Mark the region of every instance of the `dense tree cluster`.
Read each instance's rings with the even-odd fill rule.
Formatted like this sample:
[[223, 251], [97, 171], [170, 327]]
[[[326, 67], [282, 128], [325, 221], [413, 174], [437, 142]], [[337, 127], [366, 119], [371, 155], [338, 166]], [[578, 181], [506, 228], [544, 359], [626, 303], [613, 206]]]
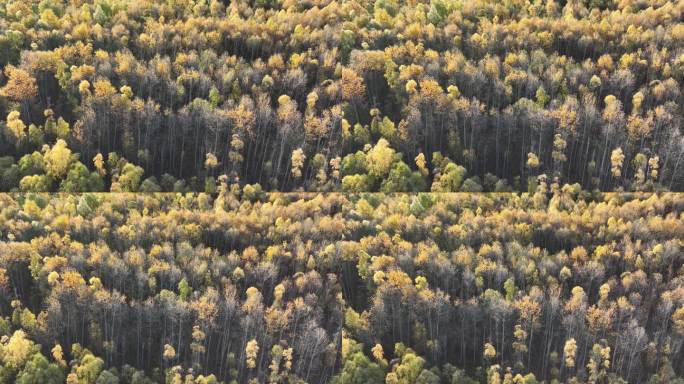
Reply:
[[684, 80], [684, 2], [669, 0], [302, 0], [134, 0], [7, 0], [0, 3], [0, 191], [215, 191], [220, 176], [243, 185], [259, 183], [267, 191], [533, 191], [537, 175], [600, 190], [684, 190], [683, 84]]
[[0, 382], [35, 383], [267, 383], [535, 383], [539, 381], [583, 383], [680, 382], [684, 369], [684, 196], [680, 194], [590, 194], [572, 186], [540, 188], [533, 194], [266, 194], [251, 186], [219, 185], [219, 194], [0, 194]]
[[684, 194], [670, 191], [684, 191], [684, 0], [6, 0], [0, 2], [0, 192], [0, 215], [0, 383], [134, 384], [303, 383], [362, 384], [684, 383]]

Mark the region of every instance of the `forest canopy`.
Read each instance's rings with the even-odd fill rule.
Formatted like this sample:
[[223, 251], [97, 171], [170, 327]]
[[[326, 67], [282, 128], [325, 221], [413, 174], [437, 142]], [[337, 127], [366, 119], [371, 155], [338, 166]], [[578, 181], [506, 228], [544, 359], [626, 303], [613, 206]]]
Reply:
[[684, 0], [1, 0], [0, 5], [0, 384], [562, 384], [684, 383]]
[[167, 0], [5, 0], [0, 5], [0, 191], [215, 191], [221, 177], [243, 184], [259, 184], [264, 191], [535, 191], [538, 175], [562, 183], [579, 183], [587, 190], [684, 190], [682, 113], [684, 72], [684, 2], [669, 0], [305, 0]]
[[0, 194], [0, 382], [5, 383], [252, 383], [450, 383], [623, 383], [628, 382], [681, 383], [684, 372], [684, 194], [591, 194], [567, 187], [553, 193], [517, 194], [300, 194], [256, 193], [253, 188], [209, 194]]

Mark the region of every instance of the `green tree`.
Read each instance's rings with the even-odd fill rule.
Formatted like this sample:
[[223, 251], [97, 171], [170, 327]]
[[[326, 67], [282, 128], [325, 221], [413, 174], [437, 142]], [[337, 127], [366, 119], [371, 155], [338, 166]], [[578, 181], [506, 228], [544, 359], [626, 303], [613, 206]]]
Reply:
[[143, 168], [130, 163], [126, 163], [123, 167], [115, 182], [113, 182], [110, 190], [120, 192], [134, 192], [138, 191], [144, 174], [144, 170]]
[[345, 359], [344, 364], [341, 371], [332, 381], [333, 384], [384, 384], [384, 372], [377, 364], [373, 362], [361, 351], [358, 351], [353, 353]]
[[358, 174], [353, 175], [347, 175], [342, 178], [342, 190], [345, 192], [365, 192], [374, 190], [375, 180], [368, 175]]
[[[392, 371], [389, 375], [396, 375], [396, 384], [415, 384], [423, 371], [423, 367], [425, 363], [425, 359], [416, 354], [412, 349], [408, 348], [401, 343], [397, 343], [395, 347], [395, 352], [400, 359], [399, 363], [393, 367]], [[430, 383], [430, 380], [434, 378], [427, 372], [424, 377], [426, 383]]]
[[36, 353], [26, 365], [18, 374], [16, 380], [16, 384], [60, 384], [64, 382], [64, 374], [58, 365], [54, 363], [50, 363], [42, 354]]
[[467, 170], [463, 167], [452, 162], [449, 162], [437, 179], [433, 182], [432, 189], [433, 192], [455, 192], [459, 191]]
[[408, 166], [402, 161], [397, 161], [392, 168], [386, 179], [382, 181], [380, 189], [381, 192], [389, 193], [394, 192], [419, 192], [425, 190], [425, 181], [419, 172], [412, 172]]
[[95, 356], [87, 350], [84, 355], [80, 360], [78, 364], [75, 369], [76, 374], [79, 380], [79, 384], [95, 384], [104, 366], [104, 361], [100, 358]]
[[76, 161], [71, 166], [66, 177], [60, 184], [60, 191], [69, 192], [98, 192], [104, 190], [104, 182], [101, 177], [97, 172], [90, 172], [80, 161]]

